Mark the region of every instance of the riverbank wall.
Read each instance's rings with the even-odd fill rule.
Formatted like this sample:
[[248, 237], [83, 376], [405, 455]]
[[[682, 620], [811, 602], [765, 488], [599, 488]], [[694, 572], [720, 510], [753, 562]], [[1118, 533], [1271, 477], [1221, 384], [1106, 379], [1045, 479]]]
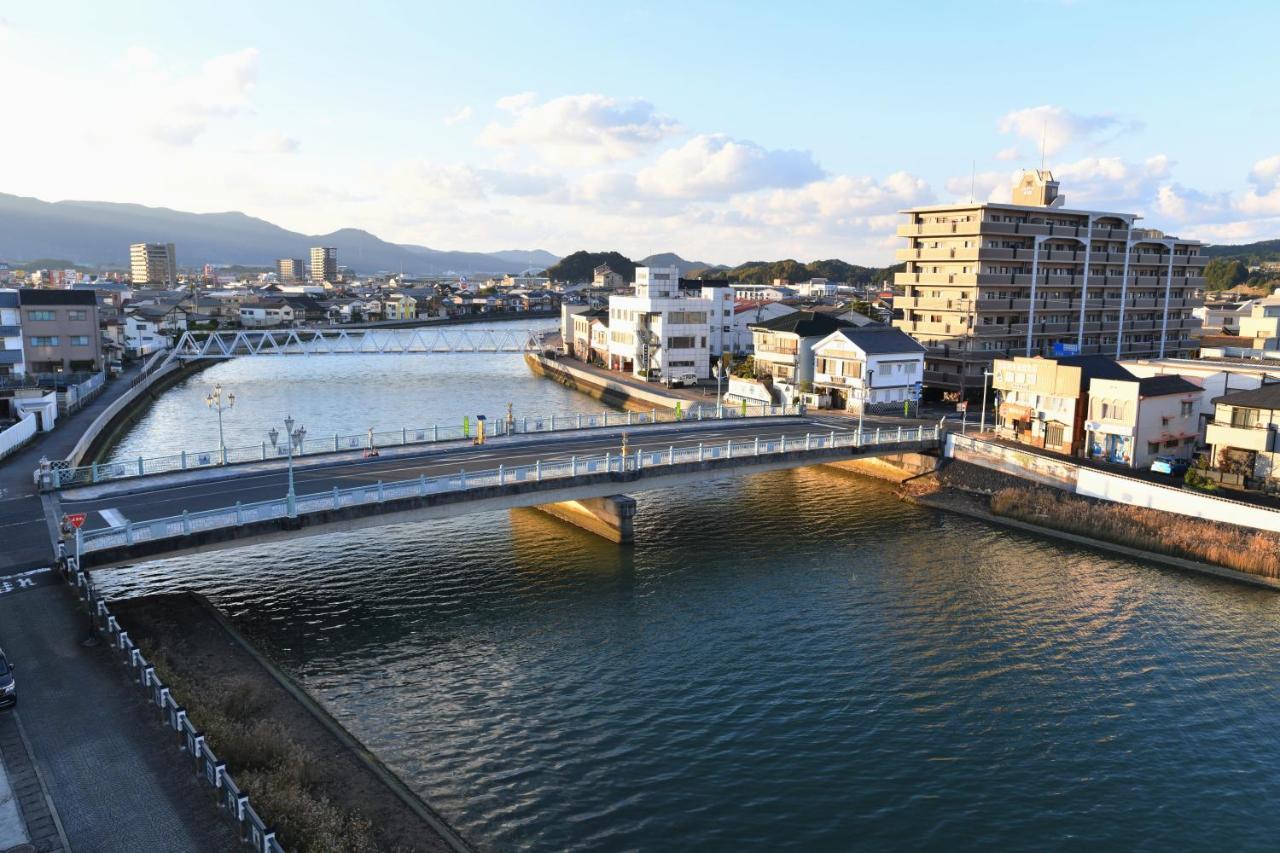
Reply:
[[89, 425], [65, 460], [73, 466], [105, 460], [113, 445], [162, 393], [182, 381], [214, 364], [215, 360], [201, 359], [184, 362], [173, 361], [166, 367], [140, 378], [135, 386], [115, 401]]
[[686, 409], [697, 402], [684, 397], [665, 393], [620, 376], [607, 378], [559, 359], [553, 359], [541, 354], [525, 354], [526, 364], [535, 375], [547, 378], [569, 388], [597, 399], [607, 404], [634, 411], [650, 411], [655, 408], [673, 411], [678, 405]]
[[[350, 849], [366, 849], [371, 842], [377, 849], [458, 853], [472, 849], [449, 824], [415, 794], [290, 677], [260, 652], [204, 597], [190, 592], [145, 596], [111, 603], [113, 617], [162, 674], [189, 718], [197, 724], [264, 817], [288, 848], [312, 846], [314, 842], [350, 842]], [[283, 780], [277, 771], [252, 769], [269, 763], [273, 754], [280, 758], [279, 765], [303, 764], [305, 771]]]

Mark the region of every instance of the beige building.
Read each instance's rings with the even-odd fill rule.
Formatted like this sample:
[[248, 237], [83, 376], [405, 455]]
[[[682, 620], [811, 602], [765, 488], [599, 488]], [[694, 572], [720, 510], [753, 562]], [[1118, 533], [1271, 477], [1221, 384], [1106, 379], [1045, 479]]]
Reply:
[[136, 243], [130, 245], [130, 258], [131, 278], [133, 285], [150, 284], [171, 287], [177, 283], [177, 274], [175, 244], [171, 243], [164, 244], [154, 243]]
[[1189, 460], [1195, 450], [1199, 425], [1198, 411], [1204, 388], [1180, 376], [1163, 375], [1146, 377], [1094, 379], [1089, 387], [1085, 447], [1088, 457], [1137, 468], [1148, 468], [1157, 455]]
[[1212, 448], [1212, 466], [1226, 473], [1241, 474], [1248, 482], [1280, 479], [1280, 383], [1272, 383], [1253, 390], [1237, 392], [1217, 398], [1214, 422], [1207, 426], [1207, 440]]
[[333, 247], [312, 247], [310, 255], [310, 277], [313, 282], [337, 282], [337, 249]]
[[1013, 203], [971, 203], [922, 207], [904, 211], [910, 220], [897, 231], [909, 244], [896, 255], [907, 267], [894, 278], [903, 295], [894, 299], [904, 316], [893, 323], [927, 346], [925, 385], [946, 390], [976, 393], [993, 359], [1013, 356], [1099, 354], [1117, 358], [1174, 357], [1187, 354], [1194, 346], [1190, 332], [1200, 324], [1191, 313], [1202, 304], [1203, 269], [1209, 258], [1200, 254], [1201, 243], [1135, 227], [1136, 214], [1067, 209], [1050, 172], [1030, 171], [1012, 192]]
[[277, 260], [276, 265], [277, 278], [282, 283], [296, 284], [302, 282], [306, 279], [305, 260], [297, 258], [283, 258]]

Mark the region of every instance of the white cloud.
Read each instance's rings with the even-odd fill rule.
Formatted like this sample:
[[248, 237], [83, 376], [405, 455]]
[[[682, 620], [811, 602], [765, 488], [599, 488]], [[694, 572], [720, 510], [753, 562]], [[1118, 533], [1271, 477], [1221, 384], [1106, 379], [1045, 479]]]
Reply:
[[299, 140], [278, 131], [269, 131], [258, 135], [255, 141], [255, 147], [258, 151], [271, 154], [295, 154], [301, 149]]
[[679, 127], [675, 121], [657, 113], [651, 103], [637, 99], [621, 100], [598, 94], [568, 95], [540, 103], [532, 92], [501, 98], [496, 105], [510, 116], [508, 123], [492, 122], [480, 133], [480, 143], [491, 147], [526, 149], [549, 161], [569, 166], [627, 160], [646, 154], [664, 139], [678, 131]]
[[1109, 113], [1079, 115], [1059, 106], [1043, 105], [1009, 112], [997, 121], [1000, 133], [1012, 133], [1033, 143], [1038, 152], [1043, 144], [1045, 156], [1053, 156], [1074, 143], [1102, 144], [1121, 134], [1141, 128], [1141, 123], [1134, 120], [1121, 118]]
[[1002, 161], [1012, 161], [1022, 159], [1022, 154], [1017, 146], [1012, 146], [1001, 149], [995, 156], [995, 159]]
[[469, 106], [465, 106], [451, 114], [446, 116], [442, 120], [445, 125], [449, 126], [453, 126], [470, 121], [474, 114], [473, 108]]
[[801, 186], [822, 177], [823, 172], [808, 152], [792, 150], [768, 150], [752, 142], [735, 140], [720, 134], [698, 135], [680, 147], [665, 151], [653, 165], [640, 171], [635, 178], [640, 191], [657, 196], [673, 198], [723, 199], [735, 194], [768, 188]]

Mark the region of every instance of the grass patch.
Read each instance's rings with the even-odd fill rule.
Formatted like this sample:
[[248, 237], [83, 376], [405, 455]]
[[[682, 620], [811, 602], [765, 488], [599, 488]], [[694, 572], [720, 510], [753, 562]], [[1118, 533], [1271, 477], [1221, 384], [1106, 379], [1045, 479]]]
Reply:
[[1112, 503], [1097, 503], [1054, 490], [1024, 486], [998, 489], [990, 498], [991, 513], [1083, 536], [1177, 557], [1192, 559], [1267, 578], [1280, 578], [1280, 535], [1146, 508]]

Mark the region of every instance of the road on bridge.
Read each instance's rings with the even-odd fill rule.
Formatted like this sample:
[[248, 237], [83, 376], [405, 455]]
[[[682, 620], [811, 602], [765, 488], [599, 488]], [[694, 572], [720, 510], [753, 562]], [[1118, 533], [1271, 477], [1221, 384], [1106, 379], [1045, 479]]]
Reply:
[[[601, 455], [620, 450], [620, 434], [615, 431], [584, 430], [483, 446], [460, 445], [380, 458], [335, 460], [332, 464], [317, 464], [312, 456], [310, 466], [295, 470], [296, 491], [299, 496], [365, 485], [456, 473], [461, 469], [472, 471], [533, 464], [534, 460], [563, 461], [575, 456]], [[201, 469], [189, 483], [157, 483], [149, 486], [146, 478], [126, 480], [61, 493], [60, 512], [86, 514], [86, 531], [178, 515], [184, 511], [199, 512], [283, 497], [287, 491], [287, 472], [281, 469], [248, 473], [228, 479], [209, 480], [201, 477], [226, 474], [225, 469]], [[711, 422], [695, 430], [686, 425], [632, 427], [628, 432], [628, 450], [652, 451], [708, 444], [781, 437], [800, 438], [806, 433], [855, 432], [858, 421], [846, 418], [785, 418], [775, 422]], [[914, 427], [918, 422], [867, 418], [863, 429]]]

